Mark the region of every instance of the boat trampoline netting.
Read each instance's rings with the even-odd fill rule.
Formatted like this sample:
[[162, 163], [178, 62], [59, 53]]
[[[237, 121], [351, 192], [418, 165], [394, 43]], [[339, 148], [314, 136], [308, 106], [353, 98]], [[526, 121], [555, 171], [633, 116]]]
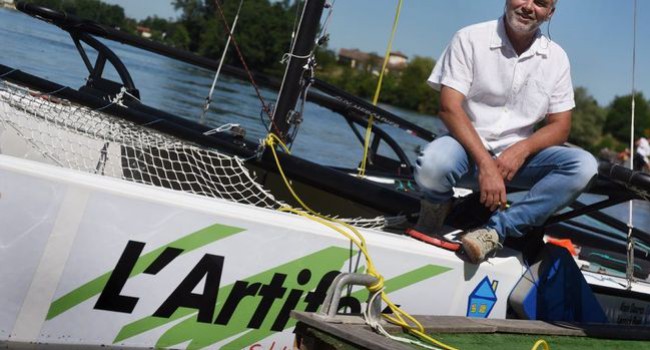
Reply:
[[[148, 128], [120, 118], [56, 97], [54, 93], [43, 93], [0, 79], [0, 153], [43, 162], [71, 169], [215, 198], [271, 209], [278, 209], [286, 204], [278, 200], [267, 190], [255, 181], [254, 175], [243, 165], [244, 160]], [[368, 219], [362, 218], [342, 220], [358, 227], [379, 228], [384, 226], [385, 218], [379, 217]]]

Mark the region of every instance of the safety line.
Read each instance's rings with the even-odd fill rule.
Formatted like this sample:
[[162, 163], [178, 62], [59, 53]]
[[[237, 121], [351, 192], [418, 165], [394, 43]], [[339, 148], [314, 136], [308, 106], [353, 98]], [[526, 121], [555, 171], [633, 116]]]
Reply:
[[306, 205], [302, 199], [296, 194], [283, 170], [276, 151], [276, 143], [289, 154], [290, 152], [288, 148], [276, 134], [269, 134], [265, 141], [265, 143], [271, 151], [277, 167], [278, 171], [282, 178], [286, 187], [294, 198], [301, 206], [303, 209], [294, 208], [288, 205], [283, 206], [278, 210], [293, 213], [324, 225], [339, 233], [356, 245], [365, 258], [366, 264], [366, 273], [376, 278], [378, 282], [373, 285], [366, 287], [370, 293], [381, 293], [382, 301], [386, 303], [393, 313], [392, 317], [386, 314], [381, 315], [388, 321], [402, 327], [409, 332], [421, 339], [441, 347], [447, 350], [458, 350], [454, 348], [428, 336], [425, 332], [424, 328], [419, 321], [390, 301], [387, 295], [384, 291], [384, 278], [377, 270], [368, 252], [366, 242], [364, 236], [354, 227], [346, 223], [336, 219], [328, 217], [316, 212]]
[[[401, 11], [403, 0], [399, 0], [394, 19], [390, 38], [387, 47], [378, 82], [372, 102], [375, 107], [378, 102], [381, 89], [383, 82], [383, 77], [388, 64], [394, 38], [397, 28]], [[371, 114], [368, 119], [368, 127], [367, 125], [364, 141], [364, 149], [363, 156], [358, 175], [361, 177], [365, 175], [367, 161], [369, 148], [370, 138], [374, 120], [374, 116]]]

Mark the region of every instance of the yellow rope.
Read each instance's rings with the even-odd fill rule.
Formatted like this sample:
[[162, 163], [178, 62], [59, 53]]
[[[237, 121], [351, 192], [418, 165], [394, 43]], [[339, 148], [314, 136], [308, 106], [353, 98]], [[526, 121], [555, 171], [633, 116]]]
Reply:
[[314, 211], [305, 204], [294, 191], [290, 183], [283, 170], [275, 149], [276, 143], [280, 145], [288, 154], [290, 152], [287, 147], [277, 135], [270, 133], [265, 141], [265, 143], [271, 151], [277, 166], [279, 172], [287, 188], [297, 202], [301, 205], [304, 210], [299, 209], [286, 205], [280, 208], [281, 211], [291, 212], [324, 225], [341, 234], [350, 240], [358, 248], [365, 258], [366, 264], [366, 273], [376, 278], [379, 282], [367, 288], [371, 294], [381, 291], [381, 298], [393, 312], [393, 316], [383, 315], [388, 321], [404, 328], [421, 339], [441, 347], [448, 350], [458, 350], [450, 346], [444, 344], [426, 335], [423, 326], [413, 317], [398, 307], [388, 299], [387, 294], [382, 290], [384, 287], [384, 278], [378, 272], [367, 250], [366, 242], [364, 237], [355, 227], [336, 219], [328, 217]]
[[[383, 80], [384, 73], [388, 64], [392, 48], [393, 41], [397, 28], [401, 11], [403, 0], [399, 0], [394, 19], [393, 26], [384, 59], [378, 82], [372, 102], [376, 106], [378, 102]], [[368, 125], [365, 133], [364, 144], [364, 152], [358, 175], [361, 177], [365, 175], [371, 133], [374, 120], [374, 116], [370, 115], [368, 119]]]
[[534, 345], [531, 350], [536, 350], [540, 347], [538, 346], [542, 346], [544, 350], [550, 350], [550, 347], [546, 341], [542, 339], [539, 339]]

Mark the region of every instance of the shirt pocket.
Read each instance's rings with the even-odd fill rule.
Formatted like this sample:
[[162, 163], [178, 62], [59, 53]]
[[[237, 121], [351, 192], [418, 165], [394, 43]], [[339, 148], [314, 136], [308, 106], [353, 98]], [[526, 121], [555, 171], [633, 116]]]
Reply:
[[526, 85], [522, 94], [521, 95], [522, 100], [521, 102], [526, 119], [536, 122], [541, 120], [546, 116], [550, 99], [550, 94], [542, 81], [532, 79], [527, 81]]

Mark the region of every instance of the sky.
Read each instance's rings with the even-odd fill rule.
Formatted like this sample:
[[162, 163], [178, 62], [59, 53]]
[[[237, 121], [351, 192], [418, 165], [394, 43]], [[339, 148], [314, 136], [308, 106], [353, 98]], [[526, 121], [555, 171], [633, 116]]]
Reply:
[[[560, 0], [550, 25], [551, 38], [563, 47], [571, 61], [574, 87], [582, 86], [603, 106], [608, 105], [615, 97], [630, 94], [632, 90], [632, 76], [634, 0]], [[404, 0], [392, 50], [402, 52], [411, 57], [418, 56], [431, 57], [437, 60], [453, 35], [458, 29], [471, 24], [498, 18], [503, 12], [504, 0]], [[328, 0], [334, 4], [331, 20], [327, 28], [330, 35], [329, 49], [354, 48], [383, 55], [387, 46], [398, 0]], [[635, 89], [644, 93], [646, 98], [650, 98], [650, 48], [650, 0], [637, 0], [637, 24]], [[177, 16], [171, 4], [172, 0], [103, 0], [108, 3], [118, 4], [124, 8], [127, 16], [140, 19], [153, 15], [165, 18], [173, 18]], [[547, 28], [544, 24], [543, 31], [547, 34]]]

